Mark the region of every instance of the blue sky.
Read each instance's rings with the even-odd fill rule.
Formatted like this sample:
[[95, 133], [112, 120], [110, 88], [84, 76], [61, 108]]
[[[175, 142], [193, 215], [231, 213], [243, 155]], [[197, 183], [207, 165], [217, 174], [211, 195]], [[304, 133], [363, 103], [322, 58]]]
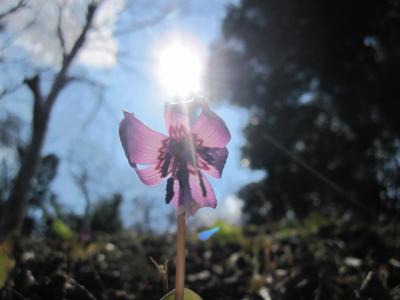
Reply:
[[[63, 92], [54, 109], [45, 146], [44, 153], [54, 152], [62, 158], [58, 176], [53, 185], [63, 204], [71, 210], [82, 211], [84, 206], [83, 198], [72, 177], [82, 171], [84, 166], [91, 180], [88, 185], [91, 196], [95, 199], [120, 191], [124, 196], [123, 215], [127, 225], [133, 223], [132, 216], [137, 215], [137, 209], [132, 202], [133, 197], [154, 198], [156, 203], [152, 212], [153, 218], [161, 218], [173, 209], [164, 204], [165, 184], [154, 187], [144, 186], [138, 179], [134, 171], [129, 167], [120, 144], [118, 134], [118, 126], [124, 109], [133, 113], [149, 126], [165, 134], [163, 115], [164, 101], [168, 100], [157, 79], [154, 69], [154, 47], [175, 31], [181, 31], [194, 37], [203, 44], [207, 52], [211, 42], [219, 36], [220, 25], [225, 13], [225, 7], [233, 1], [188, 1], [182, 8], [173, 13], [160, 23], [117, 39], [116, 44], [117, 50], [125, 55], [119, 63], [110, 67], [88, 66], [76, 64], [74, 72], [82, 73], [105, 84], [106, 88], [100, 107], [96, 90], [84, 84], [73, 84]], [[246, 110], [233, 107], [227, 104], [210, 103], [213, 109], [225, 120], [232, 135], [232, 140], [228, 147], [230, 154], [221, 180], [210, 179], [220, 202], [216, 212], [206, 209], [196, 217], [198, 221], [209, 223], [217, 217], [237, 218], [238, 203], [233, 195], [240, 187], [249, 182], [258, 180], [263, 176], [263, 172], [254, 172], [240, 165], [240, 148], [245, 141], [242, 135], [242, 128], [247, 124], [248, 114]], [[3, 101], [0, 107], [16, 112], [29, 122], [30, 96], [26, 90], [18, 91], [19, 101]]]

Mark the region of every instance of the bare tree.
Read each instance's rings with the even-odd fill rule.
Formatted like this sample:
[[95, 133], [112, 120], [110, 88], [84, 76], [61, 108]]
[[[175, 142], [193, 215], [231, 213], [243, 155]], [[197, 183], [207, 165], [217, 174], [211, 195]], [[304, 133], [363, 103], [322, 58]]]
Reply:
[[34, 175], [39, 159], [41, 150], [44, 142], [51, 113], [55, 103], [62, 89], [69, 83], [68, 72], [79, 51], [83, 46], [87, 37], [88, 32], [92, 26], [93, 19], [98, 6], [97, 2], [88, 4], [85, 22], [79, 35], [68, 53], [63, 45], [64, 39], [62, 31], [58, 30], [57, 32], [63, 51], [62, 65], [55, 78], [47, 95], [42, 94], [40, 85], [41, 77], [38, 75], [28, 78], [24, 82], [32, 92], [34, 102], [33, 109], [32, 134], [31, 139], [28, 145], [19, 171], [15, 179], [8, 201], [5, 203], [3, 213], [0, 222], [0, 241], [3, 241], [13, 233], [18, 233], [21, 227], [28, 205], [28, 193], [31, 181]]
[[[34, 177], [46, 135], [51, 114], [54, 106], [60, 94], [67, 85], [76, 82], [82, 82], [101, 91], [104, 87], [92, 80], [83, 77], [70, 75], [71, 66], [88, 38], [88, 32], [92, 30], [94, 31], [99, 29], [94, 23], [94, 16], [102, 1], [97, 0], [93, 0], [87, 7], [87, 11], [84, 23], [76, 40], [70, 45], [63, 29], [63, 13], [64, 5], [59, 1], [57, 24], [54, 33], [61, 50], [61, 66], [55, 75], [48, 92], [42, 91], [43, 82], [46, 82], [42, 73], [38, 73], [25, 79], [22, 84], [29, 88], [32, 94], [33, 98], [31, 133], [31, 138], [27, 145], [24, 156], [22, 160], [20, 168], [13, 182], [12, 188], [7, 201], [3, 205], [4, 209], [0, 210], [0, 242], [4, 240], [13, 233], [19, 233], [28, 205], [28, 194], [33, 176]], [[161, 21], [170, 13], [177, 8], [168, 4], [158, 13], [154, 17], [126, 24], [114, 32], [115, 35], [126, 35], [134, 31], [157, 23]], [[17, 4], [9, 9], [1, 15], [7, 16], [12, 13], [29, 4], [27, 0], [19, 0]], [[4, 96], [11, 94], [18, 89], [21, 85], [19, 84], [0, 92], [0, 99]], [[125, 7], [121, 10], [130, 15], [131, 4], [135, 1], [127, 1]], [[106, 26], [110, 24], [100, 24]]]
[[5, 17], [12, 14], [13, 13], [22, 8], [26, 5], [26, 0], [19, 0], [15, 5], [9, 8], [5, 11], [0, 13], [0, 20]]

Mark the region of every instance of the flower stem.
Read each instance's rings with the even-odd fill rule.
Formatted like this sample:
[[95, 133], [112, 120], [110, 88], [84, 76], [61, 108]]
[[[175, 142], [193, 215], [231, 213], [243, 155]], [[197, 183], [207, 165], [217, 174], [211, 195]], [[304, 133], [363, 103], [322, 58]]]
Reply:
[[185, 273], [185, 216], [185, 212], [179, 212], [177, 218], [177, 245], [176, 268], [175, 288], [176, 296], [176, 300], [183, 300], [184, 295]]

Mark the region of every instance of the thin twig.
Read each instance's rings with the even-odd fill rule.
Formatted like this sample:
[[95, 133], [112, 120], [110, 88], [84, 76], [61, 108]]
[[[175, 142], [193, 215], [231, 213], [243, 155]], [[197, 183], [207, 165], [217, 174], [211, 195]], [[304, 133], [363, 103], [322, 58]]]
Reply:
[[62, 24], [63, 14], [64, 4], [63, 6], [60, 2], [59, 6], [59, 10], [57, 24], [57, 35], [60, 43], [62, 54], [62, 62], [63, 64], [66, 57], [66, 45], [64, 36], [62, 28]]
[[3, 89], [0, 93], [0, 100], [6, 96], [11, 94], [17, 91], [22, 85], [23, 84], [18, 84], [20, 85], [16, 85], [8, 88]]
[[123, 28], [117, 29], [113, 32], [115, 36], [119, 36], [127, 34], [131, 34], [131, 33], [136, 31], [137, 30], [143, 29], [148, 27], [153, 26], [161, 22], [167, 18], [171, 13], [175, 11], [175, 7], [169, 4], [167, 4], [159, 13], [151, 18], [144, 20], [133, 22]]
[[0, 19], [1, 19], [7, 16], [8, 15], [13, 13], [19, 9], [25, 6], [26, 5], [25, 0], [20, 0], [17, 4], [6, 11], [2, 13], [0, 13]]
[[169, 291], [168, 276], [168, 260], [165, 261], [164, 264], [158, 264], [153, 257], [150, 256], [149, 258], [152, 263], [153, 263], [160, 275], [162, 283], [163, 293], [165, 294]]

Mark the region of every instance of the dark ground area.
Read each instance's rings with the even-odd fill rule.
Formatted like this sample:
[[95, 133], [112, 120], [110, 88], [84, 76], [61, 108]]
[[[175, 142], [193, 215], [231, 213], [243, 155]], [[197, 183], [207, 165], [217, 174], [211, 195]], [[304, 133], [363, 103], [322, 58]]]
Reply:
[[[318, 224], [311, 222], [303, 222], [301, 226], [278, 225], [268, 233], [259, 234], [243, 233], [239, 230], [222, 231], [204, 243], [193, 238], [188, 241], [186, 285], [207, 299], [400, 299], [400, 240], [397, 229], [393, 224], [384, 226], [357, 224], [343, 221], [339, 223], [325, 222]], [[163, 295], [160, 277], [150, 259], [151, 255], [158, 263], [170, 258], [169, 285], [173, 286], [173, 275], [174, 236], [136, 235], [131, 232], [112, 236], [98, 235], [96, 240], [83, 247], [78, 242], [65, 242], [58, 238], [20, 240], [13, 250], [16, 265], [4, 287], [0, 291], [0, 300], [16, 299], [160, 299]]]

